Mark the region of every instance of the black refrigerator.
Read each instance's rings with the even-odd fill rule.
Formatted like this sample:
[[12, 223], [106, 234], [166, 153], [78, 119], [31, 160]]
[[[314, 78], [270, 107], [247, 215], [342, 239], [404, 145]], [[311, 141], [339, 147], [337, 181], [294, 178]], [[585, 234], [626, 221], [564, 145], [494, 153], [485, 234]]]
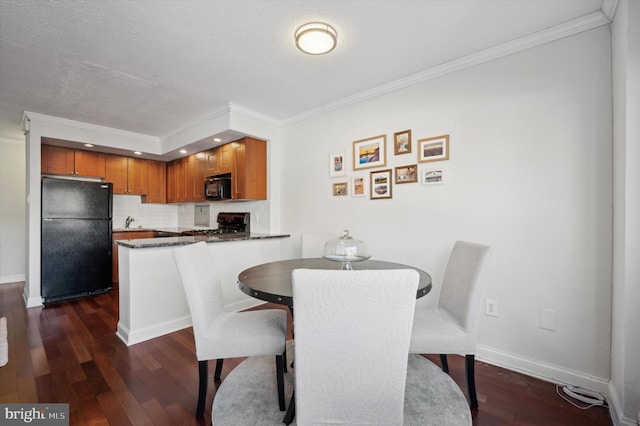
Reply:
[[44, 304], [103, 293], [110, 291], [112, 283], [112, 183], [69, 180], [43, 177], [42, 182], [41, 268], [41, 293]]

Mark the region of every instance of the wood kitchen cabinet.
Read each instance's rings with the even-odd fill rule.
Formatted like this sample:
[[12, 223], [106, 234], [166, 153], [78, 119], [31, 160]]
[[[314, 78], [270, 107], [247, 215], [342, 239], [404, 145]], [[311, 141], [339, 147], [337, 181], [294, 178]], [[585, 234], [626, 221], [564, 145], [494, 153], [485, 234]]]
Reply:
[[233, 142], [218, 147], [212, 148], [204, 152], [204, 158], [202, 159], [204, 163], [204, 175], [205, 177], [229, 173], [233, 172], [235, 165], [235, 157], [236, 153], [234, 144]]
[[198, 153], [186, 157], [185, 168], [185, 201], [190, 202], [199, 202], [204, 201], [204, 190], [205, 168], [205, 157], [203, 153]]
[[165, 162], [159, 161], [148, 160], [148, 169], [147, 192], [145, 197], [143, 197], [143, 202], [148, 203], [167, 203], [167, 165]]
[[232, 172], [234, 199], [243, 200], [267, 200], [267, 152], [266, 141], [260, 140], [253, 138], [247, 137], [232, 143], [234, 147], [234, 160], [235, 166]]
[[114, 232], [112, 235], [112, 283], [116, 283], [115, 288], [119, 280], [118, 253], [118, 244], [115, 242], [118, 240], [137, 239], [148, 238], [154, 238], [156, 234], [152, 231], [129, 231], [125, 232]]
[[68, 175], [88, 177], [104, 178], [106, 173], [105, 154], [101, 153], [49, 145], [41, 145], [41, 173], [46, 174]]
[[220, 174], [220, 147], [215, 147], [203, 152], [204, 156], [204, 167], [205, 177], [207, 177], [215, 175]]
[[180, 173], [181, 164], [181, 160], [180, 159], [169, 162], [167, 165], [167, 203], [175, 203], [179, 202], [178, 191], [178, 184]]
[[167, 203], [194, 202], [200, 202], [204, 200], [204, 179], [207, 172], [206, 167], [207, 154], [202, 152], [170, 162], [167, 166]]
[[147, 194], [148, 182], [148, 160], [114, 155], [106, 155], [106, 172], [105, 181], [113, 183], [113, 194], [142, 195]]

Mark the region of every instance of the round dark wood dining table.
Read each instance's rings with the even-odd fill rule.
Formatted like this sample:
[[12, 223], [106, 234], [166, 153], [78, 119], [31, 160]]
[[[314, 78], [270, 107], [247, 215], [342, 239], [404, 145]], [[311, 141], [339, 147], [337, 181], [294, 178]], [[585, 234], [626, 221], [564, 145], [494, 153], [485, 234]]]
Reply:
[[[293, 307], [293, 296], [291, 274], [294, 269], [329, 269], [338, 270], [342, 269], [342, 263], [319, 258], [306, 258], [277, 261], [261, 264], [247, 269], [241, 272], [238, 277], [238, 284], [241, 291], [252, 297], [269, 302]], [[420, 279], [416, 299], [429, 293], [432, 287], [431, 276], [423, 270], [404, 264], [369, 259], [364, 261], [352, 262], [351, 266], [353, 270], [413, 269], [419, 273]]]

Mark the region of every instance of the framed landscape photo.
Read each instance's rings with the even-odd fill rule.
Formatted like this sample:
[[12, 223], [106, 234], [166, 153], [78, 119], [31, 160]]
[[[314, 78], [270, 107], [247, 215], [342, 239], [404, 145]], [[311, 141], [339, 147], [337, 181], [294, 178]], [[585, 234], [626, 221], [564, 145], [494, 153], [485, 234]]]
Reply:
[[351, 193], [352, 197], [364, 197], [366, 194], [365, 182], [365, 178], [363, 177], [353, 177], [351, 181], [352, 185]]
[[338, 183], [334, 183], [333, 186], [333, 196], [346, 196], [348, 193], [348, 186], [347, 182], [342, 182]]
[[397, 155], [411, 153], [412, 149], [411, 150], [412, 145], [411, 140], [411, 130], [406, 130], [394, 133], [394, 154]]
[[427, 162], [449, 160], [449, 135], [443, 135], [434, 137], [418, 140], [418, 162], [422, 163]]
[[444, 184], [444, 173], [443, 169], [429, 169], [422, 171], [421, 179], [421, 183], [424, 185]]
[[346, 156], [344, 152], [336, 153], [330, 154], [330, 176], [333, 177], [345, 176], [346, 172], [345, 167], [346, 167], [345, 160]]
[[392, 198], [392, 169], [387, 170], [375, 171], [370, 172], [370, 199], [388, 199]]
[[353, 171], [358, 170], [376, 167], [382, 167], [386, 165], [386, 134], [353, 142]]
[[398, 184], [406, 183], [417, 182], [417, 163], [412, 165], [402, 166], [395, 168], [395, 183]]

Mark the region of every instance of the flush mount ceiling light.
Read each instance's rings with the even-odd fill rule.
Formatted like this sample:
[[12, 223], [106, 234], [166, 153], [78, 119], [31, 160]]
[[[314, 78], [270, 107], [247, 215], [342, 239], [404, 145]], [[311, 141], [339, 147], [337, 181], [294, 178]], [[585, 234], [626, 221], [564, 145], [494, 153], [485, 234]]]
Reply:
[[296, 46], [305, 53], [312, 55], [321, 55], [330, 52], [336, 47], [337, 41], [337, 33], [335, 29], [326, 23], [318, 22], [311, 22], [303, 25], [296, 30], [295, 34]]

